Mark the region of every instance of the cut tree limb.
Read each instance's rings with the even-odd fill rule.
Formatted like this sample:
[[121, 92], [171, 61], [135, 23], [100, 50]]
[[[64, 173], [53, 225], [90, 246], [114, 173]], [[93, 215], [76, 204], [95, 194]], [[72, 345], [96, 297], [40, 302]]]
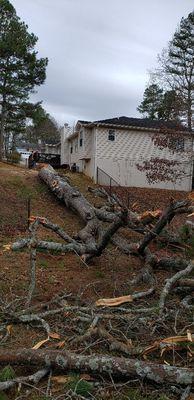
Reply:
[[190, 274], [193, 271], [194, 267], [194, 263], [192, 262], [190, 262], [188, 266], [183, 270], [176, 273], [174, 276], [167, 280], [167, 281], [161, 293], [159, 303], [160, 315], [163, 313], [166, 299], [173, 285], [180, 279], [184, 276], [186, 276]]
[[30, 349], [12, 350], [5, 350], [0, 350], [0, 365], [22, 365], [41, 366], [62, 371], [86, 372], [94, 375], [98, 374], [120, 378], [124, 378], [128, 379], [132, 377], [137, 377], [141, 379], [145, 379], [160, 384], [176, 384], [186, 386], [194, 384], [194, 369], [182, 368], [167, 365], [151, 363], [134, 359], [127, 359], [123, 357], [112, 357], [104, 355], [97, 355], [85, 356], [67, 352], [66, 351], [48, 350], [36, 350]]
[[160, 233], [167, 224], [170, 223], [173, 218], [174, 218], [175, 214], [186, 213], [184, 212], [189, 212], [190, 201], [188, 200], [182, 200], [184, 201], [180, 201], [176, 202], [172, 201], [169, 206], [165, 209], [160, 218], [153, 229], [149, 233], [145, 235], [139, 246], [138, 250], [140, 254], [143, 254], [145, 249], [152, 240], [160, 234]]
[[127, 302], [132, 302], [137, 299], [151, 295], [154, 292], [155, 288], [151, 288], [144, 292], [138, 292], [131, 295], [128, 295], [115, 298], [101, 299], [97, 300], [95, 304], [97, 306], [101, 306], [114, 307]]
[[31, 375], [25, 377], [25, 376], [12, 379], [13, 380], [8, 380], [4, 382], [0, 382], [0, 391], [4, 391], [9, 389], [15, 386], [15, 385], [24, 384], [29, 382], [35, 384], [36, 384], [48, 374], [50, 370], [49, 368], [44, 368]]

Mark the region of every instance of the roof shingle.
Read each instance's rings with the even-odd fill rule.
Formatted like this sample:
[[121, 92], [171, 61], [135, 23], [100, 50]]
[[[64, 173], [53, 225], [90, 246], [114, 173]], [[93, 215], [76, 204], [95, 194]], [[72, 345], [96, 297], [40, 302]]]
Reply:
[[122, 117], [118, 117], [114, 118], [95, 121], [78, 121], [82, 124], [90, 124], [95, 125], [99, 124], [108, 125], [115, 125], [145, 128], [149, 128], [160, 129], [164, 128], [173, 129], [184, 131], [188, 131], [188, 130], [185, 126], [180, 123], [175, 121], [153, 120], [146, 118], [132, 118], [124, 116], [120, 116]]

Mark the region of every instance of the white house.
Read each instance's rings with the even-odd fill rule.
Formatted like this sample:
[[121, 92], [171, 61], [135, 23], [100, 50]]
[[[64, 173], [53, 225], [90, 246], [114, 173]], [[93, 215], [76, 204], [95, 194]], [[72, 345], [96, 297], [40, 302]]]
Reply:
[[[91, 122], [87, 121], [78, 121], [74, 129], [65, 124], [61, 134], [61, 164], [76, 165], [78, 170], [91, 177], [96, 182], [103, 184], [108, 184], [106, 177], [102, 170], [122, 186], [135, 187], [150, 187], [190, 191], [193, 187], [193, 141], [192, 134], [184, 127], [175, 123], [145, 119], [123, 117], [115, 118]], [[136, 166], [153, 157], [156, 158], [171, 160], [177, 160], [180, 164], [177, 168], [184, 170], [184, 174], [175, 182], [167, 182], [163, 181], [150, 185], [147, 179], [145, 171], [140, 171]], [[175, 130], [181, 135], [174, 139], [174, 148], [179, 151], [170, 150], [169, 147], [159, 148], [159, 146], [154, 144], [153, 137], [156, 133], [160, 133], [163, 128]]]

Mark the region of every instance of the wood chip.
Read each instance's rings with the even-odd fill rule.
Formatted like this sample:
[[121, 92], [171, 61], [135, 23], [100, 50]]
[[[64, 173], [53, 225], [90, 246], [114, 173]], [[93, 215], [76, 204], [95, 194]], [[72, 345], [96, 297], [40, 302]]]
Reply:
[[48, 338], [43, 340], [39, 342], [35, 345], [31, 348], [36, 350], [43, 346], [45, 343], [49, 341], [49, 336]]
[[111, 307], [115, 306], [128, 302], [132, 302], [133, 300], [133, 299], [132, 295], [129, 295], [125, 296], [114, 298], [100, 299], [95, 302], [95, 304], [97, 307], [100, 306], [106, 306]]

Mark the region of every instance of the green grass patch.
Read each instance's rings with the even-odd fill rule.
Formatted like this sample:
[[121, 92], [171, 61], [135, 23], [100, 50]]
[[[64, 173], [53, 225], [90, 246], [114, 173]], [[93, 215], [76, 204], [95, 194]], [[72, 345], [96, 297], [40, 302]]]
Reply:
[[93, 390], [93, 385], [90, 383], [84, 380], [80, 379], [80, 376], [78, 375], [71, 375], [72, 377], [72, 379], [68, 382], [65, 385], [65, 389], [70, 390], [76, 394], [76, 395], [85, 397], [91, 394]]
[[49, 193], [49, 190], [47, 186], [46, 185], [46, 184], [39, 182], [41, 183], [37, 183], [36, 186], [36, 188], [34, 189], [37, 195], [43, 194], [45, 193]]
[[0, 371], [0, 382], [3, 382], [14, 379], [16, 375], [15, 376], [15, 372], [14, 369], [10, 366], [9, 365], [5, 367]]

